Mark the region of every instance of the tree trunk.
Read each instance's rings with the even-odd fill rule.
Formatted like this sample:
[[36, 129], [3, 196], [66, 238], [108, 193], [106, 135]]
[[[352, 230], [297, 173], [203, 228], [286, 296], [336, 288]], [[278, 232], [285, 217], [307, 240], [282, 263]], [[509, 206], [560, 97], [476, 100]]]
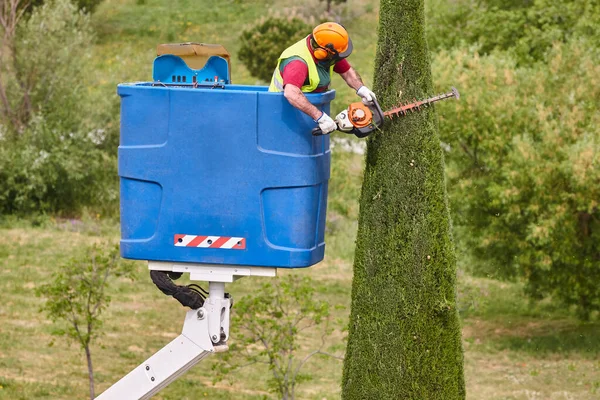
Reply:
[[[378, 399], [429, 399], [452, 400], [465, 398], [461, 333], [456, 304], [456, 265], [445, 186], [444, 163], [434, 109], [430, 108], [387, 123], [382, 132], [374, 133], [368, 140], [366, 166], [360, 204], [359, 224], [355, 258], [348, 346], [344, 363], [342, 398], [349, 400]], [[431, 74], [424, 24], [424, 0], [381, 0], [380, 21], [374, 88], [383, 109], [398, 105], [401, 99], [421, 98], [432, 93]]]
[[90, 399], [92, 400], [96, 399], [95, 398], [94, 379], [92, 361], [89, 345], [87, 345], [83, 348], [85, 348], [85, 352], [87, 361], [89, 380], [89, 385]]

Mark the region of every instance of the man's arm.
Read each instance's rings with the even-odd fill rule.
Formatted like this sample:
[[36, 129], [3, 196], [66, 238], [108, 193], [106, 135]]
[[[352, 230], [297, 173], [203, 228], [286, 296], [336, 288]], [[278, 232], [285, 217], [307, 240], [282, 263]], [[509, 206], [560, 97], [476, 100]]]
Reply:
[[318, 124], [322, 134], [327, 134], [337, 129], [336, 123], [326, 113], [321, 111], [316, 107], [310, 103], [300, 88], [308, 76], [308, 69], [305, 61], [293, 60], [285, 66], [282, 75], [284, 87], [283, 95], [292, 106], [311, 117]]
[[308, 101], [308, 100], [302, 92], [297, 86], [287, 83], [284, 88], [284, 96], [292, 106], [305, 113], [315, 120], [318, 124], [322, 134], [327, 134], [337, 129], [337, 125], [334, 120], [325, 113], [321, 111]]
[[356, 90], [357, 95], [361, 97], [363, 104], [369, 104], [374, 101], [376, 101], [376, 97], [374, 93], [368, 88], [364, 85], [360, 76], [357, 71], [351, 67], [346, 72], [339, 74], [345, 81], [349, 86]]
[[306, 97], [298, 87], [292, 84], [286, 84], [284, 88], [284, 95], [291, 105], [296, 108], [310, 116], [313, 120], [317, 120], [321, 117], [322, 113], [319, 109], [309, 102]]
[[356, 91], [357, 90], [362, 86], [364, 86], [364, 85], [360, 76], [356, 70], [354, 68], [350, 67], [346, 72], [340, 74], [340, 75], [348, 85]]

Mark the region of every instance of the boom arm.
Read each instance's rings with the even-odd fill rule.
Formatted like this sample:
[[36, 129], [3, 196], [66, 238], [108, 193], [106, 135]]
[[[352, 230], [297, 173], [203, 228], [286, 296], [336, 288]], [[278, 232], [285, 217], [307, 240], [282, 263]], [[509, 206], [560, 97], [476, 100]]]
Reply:
[[190, 280], [209, 280], [209, 295], [201, 308], [188, 311], [185, 317], [182, 333], [176, 338], [96, 398], [96, 400], [138, 400], [150, 398], [206, 357], [213, 353], [227, 351], [228, 347], [230, 309], [232, 304], [231, 298], [225, 295], [225, 282], [231, 282], [244, 276], [276, 276], [276, 268], [228, 266], [150, 262], [148, 267], [153, 270], [180, 272], [190, 272]]
[[226, 345], [213, 346], [208, 334], [208, 319], [204, 308], [187, 311], [182, 333], [175, 339], [152, 356], [100, 395], [97, 400], [149, 399], [196, 364], [209, 355], [215, 352], [228, 350]]

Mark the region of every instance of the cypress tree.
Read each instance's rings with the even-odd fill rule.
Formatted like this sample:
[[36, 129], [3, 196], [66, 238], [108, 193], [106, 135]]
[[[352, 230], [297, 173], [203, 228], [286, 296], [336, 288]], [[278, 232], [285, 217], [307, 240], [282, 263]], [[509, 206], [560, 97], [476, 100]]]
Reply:
[[[348, 400], [383, 399], [447, 400], [464, 399], [465, 393], [460, 323], [456, 306], [456, 264], [445, 185], [443, 156], [433, 107], [387, 123], [382, 131], [372, 134], [368, 141], [365, 171], [360, 203], [359, 225], [356, 247], [348, 344], [344, 366], [341, 398]], [[402, 99], [421, 98], [432, 94], [431, 71], [424, 24], [424, 0], [381, 0], [374, 89], [383, 110], [399, 104]]]

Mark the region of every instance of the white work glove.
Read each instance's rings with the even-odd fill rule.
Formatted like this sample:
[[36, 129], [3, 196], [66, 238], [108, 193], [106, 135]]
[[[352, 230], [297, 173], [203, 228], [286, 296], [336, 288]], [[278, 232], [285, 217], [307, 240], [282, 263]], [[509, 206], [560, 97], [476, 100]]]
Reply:
[[372, 103], [376, 98], [375, 94], [368, 88], [367, 87], [363, 85], [356, 91], [357, 95], [361, 97], [363, 104], [367, 105], [368, 104]]
[[321, 116], [314, 122], [317, 122], [322, 132], [323, 135], [328, 134], [336, 130], [337, 126], [333, 119], [332, 120], [330, 116], [323, 112]]

